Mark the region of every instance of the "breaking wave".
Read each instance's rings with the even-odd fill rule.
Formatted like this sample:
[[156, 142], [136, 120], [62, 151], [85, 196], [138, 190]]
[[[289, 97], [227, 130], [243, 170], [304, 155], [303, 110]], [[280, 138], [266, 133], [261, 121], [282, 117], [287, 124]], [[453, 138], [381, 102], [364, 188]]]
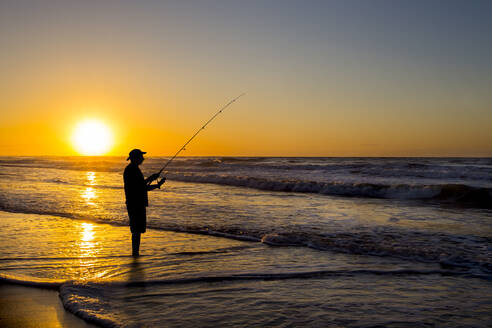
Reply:
[[219, 229], [166, 226], [154, 228], [172, 231], [209, 235], [246, 241], [261, 242], [274, 247], [296, 246], [312, 248], [322, 251], [338, 252], [348, 254], [365, 255], [396, 258], [413, 261], [429, 263], [435, 263], [447, 268], [461, 268], [469, 270], [477, 270], [481, 273], [492, 274], [492, 250], [488, 247], [492, 242], [490, 238], [484, 237], [460, 236], [441, 233], [434, 233], [419, 231], [409, 231], [401, 229], [377, 229], [365, 231], [340, 232], [334, 233], [322, 233], [305, 230], [296, 231], [290, 230], [275, 232], [250, 231], [234, 229]]
[[244, 187], [268, 191], [311, 193], [350, 197], [362, 197], [392, 199], [409, 199], [432, 200], [482, 208], [492, 208], [492, 189], [476, 187], [461, 184], [419, 185], [398, 184], [394, 185], [386, 184], [364, 183], [328, 182], [285, 180], [278, 180], [263, 178], [208, 174], [210, 175], [180, 174], [169, 174], [168, 177], [174, 180], [185, 182], [211, 183], [215, 184], [240, 187]]
[[[236, 226], [210, 222], [204, 225], [191, 222], [187, 223], [179, 223], [167, 220], [150, 220], [147, 226], [151, 229], [205, 235], [251, 242], [261, 242], [274, 247], [296, 246], [341, 253], [395, 258], [428, 263], [435, 263], [448, 267], [459, 267], [482, 272], [488, 274], [492, 273], [492, 239], [485, 236], [476, 236], [421, 230], [411, 230], [396, 226], [352, 227], [338, 231], [334, 231], [330, 228], [291, 225], [287, 222], [280, 226], [262, 227], [253, 225], [244, 225]], [[38, 207], [26, 207], [21, 204], [15, 205], [2, 203], [0, 198], [0, 209], [5, 211], [57, 216], [123, 226], [127, 226], [126, 217], [120, 220], [114, 217], [99, 217], [52, 210], [44, 210]]]
[[[422, 276], [431, 275], [454, 276], [471, 276], [469, 274], [453, 270], [441, 269], [400, 269], [388, 270], [366, 269], [354, 270], [329, 270], [269, 273], [259, 273], [199, 276], [185, 278], [171, 279], [131, 281], [100, 281], [96, 282], [70, 281], [53, 283], [48, 279], [38, 279], [30, 277], [25, 279], [12, 278], [6, 275], [0, 274], [0, 282], [5, 282], [34, 287], [47, 288], [58, 290], [63, 307], [70, 312], [87, 322], [103, 327], [122, 327], [128, 324], [127, 313], [119, 307], [123, 304], [115, 303], [112, 296], [113, 291], [121, 294], [123, 288], [128, 291], [124, 298], [125, 302], [141, 298], [172, 296], [189, 296], [189, 292], [175, 291], [168, 293], [158, 291], [154, 294], [138, 293], [133, 293], [127, 288], [138, 287], [146, 287], [158, 285], [163, 286], [170, 285], [177, 286], [196, 283], [207, 283], [233, 281], [256, 281], [287, 280], [291, 279], [302, 280], [336, 277], [355, 277], [367, 275], [386, 276]], [[471, 275], [476, 278], [484, 278], [479, 275]], [[206, 294], [215, 290], [204, 290]], [[236, 288], [240, 292], [243, 288]], [[193, 291], [194, 295], [200, 291]], [[229, 288], [229, 292], [233, 289]]]

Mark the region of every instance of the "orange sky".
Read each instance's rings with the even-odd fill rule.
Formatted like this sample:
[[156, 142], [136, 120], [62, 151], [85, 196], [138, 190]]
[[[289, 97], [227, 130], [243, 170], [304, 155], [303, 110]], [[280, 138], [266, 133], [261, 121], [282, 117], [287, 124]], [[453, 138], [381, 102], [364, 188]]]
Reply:
[[[314, 3], [308, 8], [290, 4], [276, 9], [260, 3], [245, 5], [222, 3], [218, 6], [142, 3], [138, 4], [67, 4], [55, 1], [46, 6], [5, 1], [0, 6], [0, 70], [0, 106], [2, 114], [0, 125], [0, 155], [78, 155], [70, 140], [77, 123], [86, 118], [100, 119], [114, 132], [115, 143], [108, 155], [124, 155], [137, 146], [152, 155], [171, 155], [220, 107], [242, 92], [248, 93], [216, 119], [181, 155], [306, 156], [492, 156], [492, 97], [489, 91], [492, 80], [488, 43], [480, 38], [487, 21], [478, 8], [466, 19], [451, 11], [436, 21], [430, 20], [433, 8], [424, 8], [415, 18], [400, 8], [393, 8], [393, 18], [381, 18], [377, 7], [358, 11], [351, 5]], [[461, 33], [448, 37], [453, 24], [460, 24]]]

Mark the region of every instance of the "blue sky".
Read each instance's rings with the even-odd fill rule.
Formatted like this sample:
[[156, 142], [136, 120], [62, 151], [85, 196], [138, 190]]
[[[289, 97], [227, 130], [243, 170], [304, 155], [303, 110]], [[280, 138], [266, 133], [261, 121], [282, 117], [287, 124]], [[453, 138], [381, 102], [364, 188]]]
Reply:
[[[0, 79], [0, 103], [4, 113], [0, 153], [11, 154], [25, 123], [49, 140], [67, 133], [59, 126], [87, 114], [114, 122], [115, 129], [125, 130], [128, 138], [147, 145], [156, 153], [166, 154], [220, 105], [241, 92], [249, 93], [243, 101], [211, 130], [190, 154], [355, 156], [492, 156], [492, 98], [491, 93], [492, 1], [76, 1], [2, 1], [0, 13], [0, 67], [4, 73]], [[42, 153], [65, 153], [60, 142], [56, 149], [41, 144], [36, 147]], [[153, 131], [148, 135], [127, 125], [128, 120]], [[114, 153], [124, 153], [129, 144], [123, 141]], [[155, 143], [155, 138], [167, 140], [164, 146]]]

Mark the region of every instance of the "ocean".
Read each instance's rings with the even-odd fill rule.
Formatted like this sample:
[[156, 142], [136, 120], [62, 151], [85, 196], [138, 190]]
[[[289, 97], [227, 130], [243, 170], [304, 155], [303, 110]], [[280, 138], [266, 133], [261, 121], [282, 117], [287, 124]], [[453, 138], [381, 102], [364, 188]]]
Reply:
[[[131, 258], [131, 240], [124, 198], [122, 173], [127, 163], [123, 157], [0, 157], [0, 279], [5, 282], [57, 289], [65, 308], [81, 318], [103, 327], [214, 327], [219, 326], [242, 327], [321, 327], [413, 327], [418, 326], [489, 327], [492, 323], [492, 158], [311, 158], [275, 157], [179, 157], [168, 167], [167, 180], [161, 189], [149, 192], [148, 231], [142, 237], [141, 258]], [[153, 157], [145, 160], [141, 167], [145, 177], [158, 171], [169, 158]]]

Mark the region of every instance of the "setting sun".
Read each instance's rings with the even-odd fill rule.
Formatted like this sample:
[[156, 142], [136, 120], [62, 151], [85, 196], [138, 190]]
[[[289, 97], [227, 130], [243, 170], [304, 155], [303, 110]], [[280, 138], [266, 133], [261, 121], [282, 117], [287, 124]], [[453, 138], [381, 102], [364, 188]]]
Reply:
[[72, 135], [72, 143], [77, 152], [83, 155], [93, 156], [98, 155], [103, 155], [109, 151], [113, 143], [113, 139], [112, 134], [107, 125], [98, 120], [86, 120], [77, 124]]

